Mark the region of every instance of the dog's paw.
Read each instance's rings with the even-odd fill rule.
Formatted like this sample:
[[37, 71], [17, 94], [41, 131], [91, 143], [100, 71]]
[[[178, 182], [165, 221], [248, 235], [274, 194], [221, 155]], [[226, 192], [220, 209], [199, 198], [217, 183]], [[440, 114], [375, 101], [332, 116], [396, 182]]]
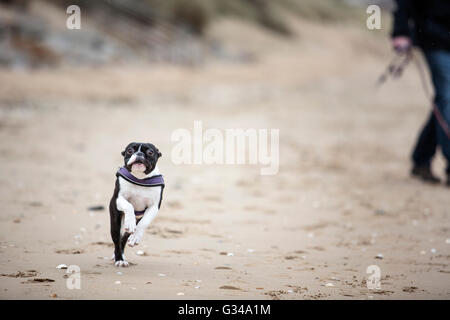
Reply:
[[139, 244], [141, 241], [143, 234], [143, 232], [141, 230], [137, 229], [135, 233], [130, 235], [130, 237], [128, 239], [128, 244], [131, 248], [132, 247]]
[[[113, 253], [110, 260], [114, 261], [115, 259], [115, 254]], [[122, 260], [126, 260], [126, 258], [124, 254], [122, 254]]]
[[125, 260], [119, 260], [115, 261], [115, 266], [118, 267], [128, 267], [129, 265], [129, 263]]
[[136, 228], [136, 221], [134, 216], [131, 217], [126, 215], [124, 219], [124, 231], [129, 233], [132, 234], [135, 232]]

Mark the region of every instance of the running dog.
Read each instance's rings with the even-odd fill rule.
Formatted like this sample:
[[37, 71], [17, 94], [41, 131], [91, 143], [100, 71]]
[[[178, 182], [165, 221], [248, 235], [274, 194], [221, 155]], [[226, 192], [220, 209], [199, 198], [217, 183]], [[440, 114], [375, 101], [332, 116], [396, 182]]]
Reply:
[[146, 229], [158, 213], [161, 204], [164, 186], [164, 180], [157, 166], [157, 162], [161, 155], [158, 149], [151, 143], [143, 143], [131, 142], [121, 154], [124, 158], [124, 166], [119, 169], [116, 174], [116, 179], [114, 192], [110, 202], [110, 210], [111, 236], [114, 243], [114, 253], [112, 258], [116, 267], [126, 267], [129, 265], [124, 255], [124, 250], [127, 243], [131, 247], [138, 245], [141, 241]]

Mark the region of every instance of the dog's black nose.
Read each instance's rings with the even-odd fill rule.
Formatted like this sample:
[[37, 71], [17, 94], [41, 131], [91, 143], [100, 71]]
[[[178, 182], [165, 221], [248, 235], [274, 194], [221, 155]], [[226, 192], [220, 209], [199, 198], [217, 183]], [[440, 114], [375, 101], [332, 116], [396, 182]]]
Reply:
[[145, 154], [143, 152], [139, 151], [137, 152], [136, 153], [136, 157], [145, 157]]

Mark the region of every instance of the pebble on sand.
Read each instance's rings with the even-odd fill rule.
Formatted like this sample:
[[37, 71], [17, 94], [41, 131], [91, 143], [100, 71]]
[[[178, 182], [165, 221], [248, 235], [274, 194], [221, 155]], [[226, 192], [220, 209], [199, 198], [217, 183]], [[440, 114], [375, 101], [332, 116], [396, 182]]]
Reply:
[[334, 284], [332, 283], [328, 283], [324, 285], [327, 287], [334, 287]]
[[376, 255], [375, 258], [378, 259], [383, 259], [384, 258], [383, 254], [380, 253]]
[[161, 277], [166, 277], [166, 274], [160, 273], [157, 275]]
[[120, 285], [121, 283], [121, 281], [115, 281], [116, 286], [117, 285]]
[[58, 269], [66, 269], [69, 267], [65, 264], [59, 264], [59, 265], [55, 267]]
[[177, 293], [178, 296], [184, 296], [184, 293], [182, 292]]

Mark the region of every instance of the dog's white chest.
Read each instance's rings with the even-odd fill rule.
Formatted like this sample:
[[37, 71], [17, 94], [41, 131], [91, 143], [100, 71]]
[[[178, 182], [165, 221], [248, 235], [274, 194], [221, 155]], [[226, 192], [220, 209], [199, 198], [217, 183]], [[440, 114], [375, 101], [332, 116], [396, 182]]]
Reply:
[[133, 184], [127, 181], [121, 177], [119, 177], [120, 190], [119, 194], [124, 197], [127, 201], [131, 203], [136, 211], [141, 211], [154, 205], [158, 205], [160, 200], [161, 192], [161, 186], [151, 187], [146, 187]]

